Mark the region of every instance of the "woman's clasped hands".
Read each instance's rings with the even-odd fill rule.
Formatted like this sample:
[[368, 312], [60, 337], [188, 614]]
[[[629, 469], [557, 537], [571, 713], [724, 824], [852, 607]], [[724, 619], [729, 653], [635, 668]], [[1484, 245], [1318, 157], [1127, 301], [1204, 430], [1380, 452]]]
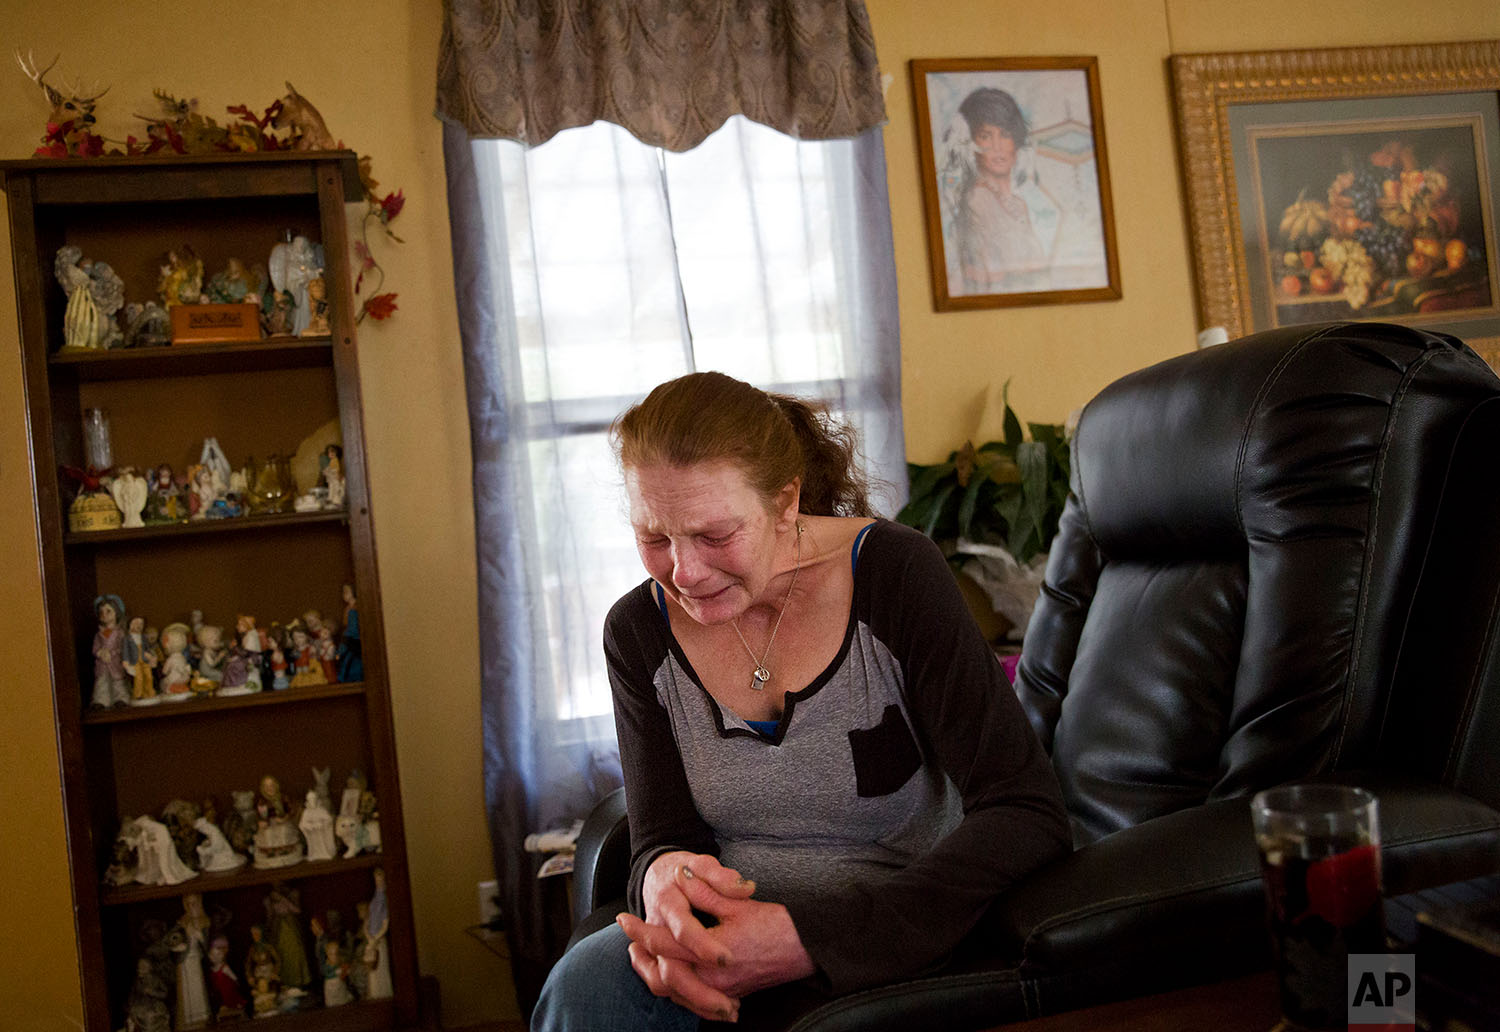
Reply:
[[[646, 921], [624, 912], [616, 920], [630, 939], [629, 954], [633, 968], [655, 995], [669, 998], [706, 1020], [737, 1021], [740, 999], [750, 992], [809, 976], [816, 970], [784, 905], [753, 900], [755, 885], [708, 855], [675, 850], [657, 858], [648, 869], [643, 887]], [[717, 924], [707, 928], [692, 911], [696, 910], [716, 918]]]

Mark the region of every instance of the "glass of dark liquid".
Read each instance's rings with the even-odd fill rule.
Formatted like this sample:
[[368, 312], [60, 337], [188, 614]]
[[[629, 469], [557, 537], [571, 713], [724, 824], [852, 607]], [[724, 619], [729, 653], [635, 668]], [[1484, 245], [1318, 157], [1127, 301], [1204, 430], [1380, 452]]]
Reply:
[[1327, 784], [1304, 784], [1279, 787], [1257, 793], [1251, 803], [1253, 825], [1259, 849], [1283, 1016], [1282, 1028], [1293, 1030], [1346, 1029], [1348, 1013], [1348, 956], [1386, 951], [1381, 890], [1381, 869], [1377, 801], [1371, 793], [1360, 788]]

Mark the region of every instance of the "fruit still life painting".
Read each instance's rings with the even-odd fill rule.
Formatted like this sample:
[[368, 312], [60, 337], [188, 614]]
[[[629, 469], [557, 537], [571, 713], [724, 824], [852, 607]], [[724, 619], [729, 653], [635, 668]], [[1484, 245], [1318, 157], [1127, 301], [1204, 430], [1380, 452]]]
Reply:
[[1493, 213], [1490, 203], [1481, 133], [1470, 123], [1447, 124], [1371, 132], [1334, 131], [1332, 126], [1314, 135], [1256, 134], [1253, 143], [1262, 240], [1273, 325], [1300, 324], [1338, 318], [1409, 320], [1430, 313], [1497, 311]]

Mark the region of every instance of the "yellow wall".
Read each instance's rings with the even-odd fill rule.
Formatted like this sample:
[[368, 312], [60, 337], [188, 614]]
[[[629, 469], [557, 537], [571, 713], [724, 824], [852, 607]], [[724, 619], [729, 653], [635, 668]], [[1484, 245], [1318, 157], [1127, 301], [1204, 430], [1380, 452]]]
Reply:
[[[907, 440], [913, 460], [933, 461], [966, 437], [998, 433], [990, 397], [1007, 377], [1022, 418], [1059, 421], [1115, 376], [1190, 347], [1195, 330], [1191, 266], [1176, 162], [1165, 57], [1174, 52], [1500, 38], [1500, 7], [1491, 0], [1449, 0], [1420, 10], [1392, 0], [1257, 1], [1254, 5], [1203, 0], [1057, 0], [1043, 5], [1017, 0], [867, 0], [885, 72], [892, 74], [886, 140], [901, 307]], [[274, 0], [241, 9], [195, 0], [160, 0], [149, 5], [80, 0], [61, 15], [50, 5], [7, 0], [3, 48], [32, 48], [42, 63], [61, 53], [55, 74], [112, 85], [99, 110], [106, 135], [123, 136], [156, 87], [200, 98], [204, 113], [221, 117], [227, 104], [269, 105], [289, 77], [349, 146], [375, 157], [377, 178], [409, 197], [397, 227], [408, 242], [383, 252], [402, 309], [392, 321], [360, 330], [366, 425], [422, 972], [439, 977], [449, 1027], [514, 1016], [508, 978], [498, 962], [460, 931], [475, 918], [474, 884], [490, 875], [482, 812], [469, 456], [449, 257], [439, 127], [431, 115], [440, 0], [341, 0], [311, 4]], [[932, 310], [907, 66], [912, 57], [1091, 54], [1099, 58], [1124, 297], [1116, 302], [940, 314]], [[0, 931], [0, 1023], [17, 1030], [74, 1028], [81, 1015], [33, 526], [8, 232], [0, 225], [0, 542], [0, 681], [7, 712], [0, 762], [0, 879], [7, 902]], [[26, 157], [39, 137], [46, 110], [38, 91], [17, 72], [0, 74], [0, 157]]]
[[[1059, 422], [1120, 374], [1192, 348], [1197, 330], [1191, 257], [1176, 153], [1167, 58], [1172, 53], [1475, 40], [1500, 37], [1500, 5], [1490, 0], [1452, 0], [1424, 6], [1419, 17], [1396, 0], [1330, 0], [1313, 6], [1297, 0], [1114, 0], [1060, 0], [1039, 4], [1010, 0], [951, 0], [939, 5], [902, 0], [867, 0], [883, 71], [894, 77], [887, 96], [886, 145], [901, 312], [904, 405], [909, 458], [918, 462], [939, 461], [966, 438], [982, 441], [999, 436], [998, 390], [1010, 378], [1010, 399], [1022, 420]], [[1122, 300], [937, 314], [932, 303], [908, 64], [913, 58], [1094, 54], [1098, 59], [1123, 293]]]

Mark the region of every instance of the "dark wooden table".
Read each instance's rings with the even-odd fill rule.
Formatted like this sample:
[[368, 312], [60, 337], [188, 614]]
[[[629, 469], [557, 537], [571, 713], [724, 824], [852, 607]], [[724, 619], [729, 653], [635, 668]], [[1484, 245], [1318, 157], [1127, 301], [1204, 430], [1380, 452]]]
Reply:
[[1265, 971], [1236, 979], [1108, 1004], [1002, 1026], [996, 1032], [1079, 1032], [1083, 1030], [1108, 1030], [1118, 1032], [1270, 1032], [1281, 1019], [1273, 972]]

